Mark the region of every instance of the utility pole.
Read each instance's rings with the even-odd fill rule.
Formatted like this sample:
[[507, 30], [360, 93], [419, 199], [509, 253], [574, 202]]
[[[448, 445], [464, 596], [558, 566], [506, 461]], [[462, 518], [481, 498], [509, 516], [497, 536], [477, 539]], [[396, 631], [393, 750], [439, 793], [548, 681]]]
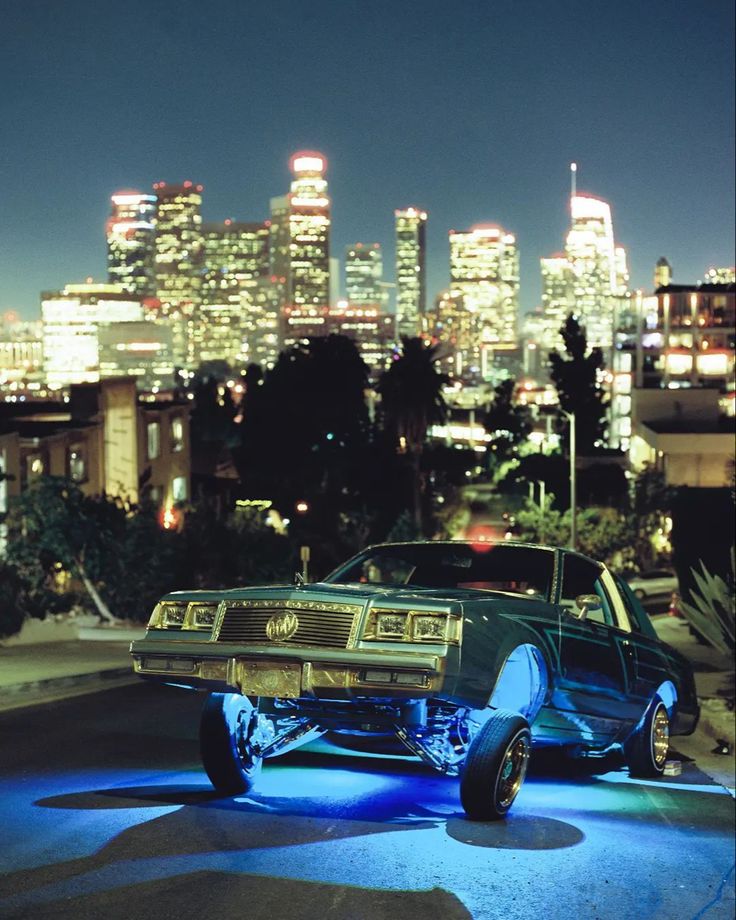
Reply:
[[567, 418], [569, 422], [569, 441], [570, 463], [569, 475], [570, 485], [570, 516], [571, 520], [570, 529], [570, 548], [575, 551], [577, 547], [577, 499], [576, 476], [576, 418], [575, 413], [560, 409]]

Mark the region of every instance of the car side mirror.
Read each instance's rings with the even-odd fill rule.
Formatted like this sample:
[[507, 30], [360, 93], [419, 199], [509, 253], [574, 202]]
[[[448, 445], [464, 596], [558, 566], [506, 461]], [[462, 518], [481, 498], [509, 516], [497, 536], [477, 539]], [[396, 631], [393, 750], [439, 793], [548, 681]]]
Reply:
[[591, 610], [601, 609], [602, 604], [601, 598], [595, 594], [583, 594], [576, 597], [576, 605], [579, 610], [578, 618], [581, 620], [585, 620]]

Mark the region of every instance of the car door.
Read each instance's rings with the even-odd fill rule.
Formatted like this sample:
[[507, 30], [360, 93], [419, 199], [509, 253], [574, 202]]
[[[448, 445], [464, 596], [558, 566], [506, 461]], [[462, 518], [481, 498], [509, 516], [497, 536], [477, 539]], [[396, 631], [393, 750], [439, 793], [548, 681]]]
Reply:
[[[635, 677], [635, 658], [628, 619], [621, 619], [621, 607], [612, 578], [602, 566], [574, 553], [566, 553], [563, 558], [559, 603], [562, 609], [557, 644], [559, 659], [559, 669], [552, 700], [562, 723], [579, 730], [582, 740], [594, 745], [604, 745], [618, 736], [625, 725], [629, 725], [639, 712], [639, 706], [630, 696]], [[585, 619], [581, 619], [575, 600], [580, 594], [595, 594], [601, 599], [601, 608], [590, 610]]]

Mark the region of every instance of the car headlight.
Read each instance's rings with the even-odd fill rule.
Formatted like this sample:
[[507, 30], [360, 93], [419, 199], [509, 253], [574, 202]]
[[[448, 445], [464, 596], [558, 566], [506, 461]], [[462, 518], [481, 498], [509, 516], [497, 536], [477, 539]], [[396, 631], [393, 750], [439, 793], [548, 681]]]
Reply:
[[383, 639], [389, 639], [402, 638], [405, 636], [408, 617], [408, 613], [398, 612], [391, 612], [389, 613], [377, 613], [376, 618], [376, 638]]
[[218, 608], [218, 603], [191, 603], [189, 607], [188, 615], [185, 622], [185, 628], [200, 630], [211, 630], [214, 626]]
[[415, 640], [422, 641], [436, 641], [441, 642], [445, 641], [447, 632], [448, 619], [447, 615], [417, 615], [412, 618], [412, 636]]
[[209, 631], [213, 629], [216, 619], [218, 607], [218, 602], [213, 602], [161, 601], [156, 606], [149, 620], [148, 628], [163, 629]]
[[370, 613], [362, 639], [372, 641], [428, 642], [458, 644], [460, 639], [461, 619], [447, 612], [433, 612], [406, 610], [383, 610], [374, 608]]

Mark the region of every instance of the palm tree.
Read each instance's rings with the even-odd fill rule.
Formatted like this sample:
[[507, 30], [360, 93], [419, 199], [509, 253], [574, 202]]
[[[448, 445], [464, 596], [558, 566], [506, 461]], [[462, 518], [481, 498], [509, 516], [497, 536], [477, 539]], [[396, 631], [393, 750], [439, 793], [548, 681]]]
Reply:
[[402, 338], [402, 353], [396, 357], [388, 370], [381, 375], [377, 388], [381, 400], [385, 429], [394, 440], [397, 452], [408, 455], [412, 472], [412, 502], [414, 519], [418, 532], [422, 532], [420, 462], [429, 426], [444, 421], [446, 414], [446, 405], [441, 389], [449, 380], [448, 376], [438, 371], [435, 365], [438, 359], [437, 346], [427, 346], [421, 338]]

